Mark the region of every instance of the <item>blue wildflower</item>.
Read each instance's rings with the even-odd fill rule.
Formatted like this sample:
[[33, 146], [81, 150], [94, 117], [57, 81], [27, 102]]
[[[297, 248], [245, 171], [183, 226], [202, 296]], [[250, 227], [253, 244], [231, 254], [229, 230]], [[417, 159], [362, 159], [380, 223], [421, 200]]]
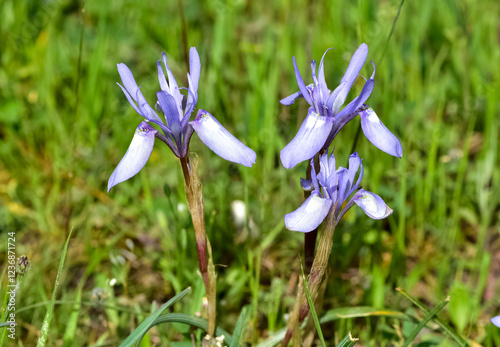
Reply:
[[348, 67], [338, 87], [332, 93], [328, 88], [325, 80], [324, 69], [324, 58], [329, 49], [324, 54], [319, 65], [318, 73], [316, 76], [316, 62], [312, 61], [311, 66], [313, 83], [306, 86], [300, 74], [295, 58], [293, 58], [296, 79], [300, 90], [280, 101], [284, 105], [292, 105], [298, 97], [303, 97], [310, 105], [308, 114], [295, 137], [281, 152], [281, 161], [286, 168], [292, 168], [297, 164], [312, 157], [321, 150], [327, 149], [340, 130], [351, 120], [359, 114], [361, 118], [361, 123], [364, 134], [376, 147], [389, 154], [400, 158], [403, 154], [401, 143], [381, 122], [373, 110], [368, 106], [364, 104], [372, 92], [374, 84], [375, 66], [372, 62], [374, 69], [372, 76], [366, 82], [359, 96], [352, 100], [348, 105], [341, 109], [353, 84], [366, 60], [368, 52], [368, 46], [362, 43], [352, 57]]
[[[180, 158], [186, 158], [191, 137], [195, 130], [203, 143], [218, 155], [224, 159], [250, 167], [255, 163], [256, 157], [255, 152], [243, 144], [225, 129], [214, 116], [202, 109], [198, 110], [197, 115], [194, 120], [190, 121], [191, 115], [196, 106], [198, 99], [198, 88], [201, 66], [197, 48], [191, 47], [189, 56], [190, 71], [187, 75], [188, 88], [179, 88], [177, 82], [168, 65], [166, 54], [162, 53], [163, 59], [157, 62], [158, 76], [161, 90], [157, 92], [156, 109], [164, 115], [164, 121], [147, 102], [136, 82], [129, 68], [123, 62], [117, 65], [123, 86], [119, 84], [130, 104], [138, 114], [146, 119], [138, 126], [129, 148], [108, 181], [108, 192], [113, 186], [135, 176], [144, 166], [152, 153], [155, 137], [166, 143], [175, 155]], [[182, 95], [181, 90], [187, 90], [187, 96]], [[160, 131], [154, 128], [151, 124], [158, 126]], [[166, 70], [166, 76], [162, 65], [162, 61]]]
[[[363, 170], [362, 161], [356, 152], [349, 157], [349, 169], [340, 167], [336, 170], [336, 164], [333, 152], [328, 158], [328, 152], [320, 156], [320, 172], [316, 174], [312, 160], [311, 180], [301, 179], [301, 185], [306, 190], [311, 191], [310, 197], [295, 211], [285, 215], [285, 224], [288, 229], [307, 233], [317, 228], [323, 221], [329, 213], [333, 213], [337, 224], [345, 213], [355, 204], [359, 206], [371, 219], [382, 219], [392, 214], [393, 210], [387, 206], [383, 200], [377, 195], [361, 188], [360, 184], [363, 176]], [[357, 180], [354, 179], [360, 170]], [[348, 199], [352, 194], [352, 198]], [[343, 206], [347, 200], [349, 201]]]

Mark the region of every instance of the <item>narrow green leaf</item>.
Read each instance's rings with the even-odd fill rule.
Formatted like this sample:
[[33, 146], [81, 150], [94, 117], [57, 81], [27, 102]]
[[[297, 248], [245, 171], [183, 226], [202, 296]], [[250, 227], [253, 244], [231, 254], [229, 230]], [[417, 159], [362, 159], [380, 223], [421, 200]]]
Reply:
[[[466, 347], [470, 345], [465, 339], [456, 332], [449, 326], [437, 317], [434, 317], [433, 321], [460, 345], [458, 346]], [[428, 308], [423, 304], [416, 298], [412, 296], [401, 288], [396, 288], [396, 290], [404, 296], [427, 315], [429, 312]]]
[[347, 307], [339, 308], [327, 311], [320, 319], [321, 324], [341, 319], [354, 318], [367, 317], [372, 316], [387, 317], [394, 318], [407, 321], [414, 321], [411, 317], [401, 312], [393, 310], [376, 308], [367, 306], [360, 306], [358, 307]]
[[[203, 331], [207, 332], [208, 328], [208, 320], [198, 317], [194, 317], [186, 314], [176, 313], [170, 313], [161, 315], [155, 319], [151, 326], [151, 327], [157, 325], [164, 323], [178, 323], [187, 324], [198, 328], [203, 330]], [[231, 345], [233, 338], [229, 333], [224, 330], [220, 328], [216, 328], [215, 336], [224, 336], [225, 344]]]
[[413, 341], [424, 326], [439, 312], [449, 303], [450, 299], [448, 296], [444, 301], [431, 310], [420, 322], [405, 340], [403, 347], [405, 347], [409, 346], [412, 341]]
[[349, 332], [339, 343], [336, 347], [351, 347], [355, 345], [355, 343], [360, 339], [352, 337], [351, 333]]
[[242, 333], [245, 320], [247, 311], [247, 307], [244, 307], [240, 315], [235, 328], [233, 335], [232, 343], [231, 343], [230, 347], [238, 347], [241, 336]]
[[316, 329], [322, 345], [324, 347], [326, 347], [319, 320], [315, 309], [314, 302], [311, 296], [308, 285], [308, 281], [305, 276], [302, 264], [301, 262], [301, 269], [304, 287], [305, 289], [305, 293], [310, 309]]
[[74, 340], [78, 324], [78, 320], [82, 303], [82, 295], [83, 287], [86, 281], [87, 276], [83, 276], [80, 280], [77, 289], [77, 295], [75, 303], [67, 324], [66, 327], [63, 339], [63, 347], [70, 347], [74, 345]]
[[157, 318], [167, 309], [175, 303], [181, 299], [191, 291], [191, 287], [189, 287], [183, 291], [175, 296], [166, 303], [160, 307], [157, 311], [144, 320], [120, 345], [120, 347], [133, 346], [140, 343], [145, 334], [155, 325], [154, 323]]
[[72, 234], [73, 228], [70, 231], [63, 250], [60, 260], [53, 291], [50, 304], [43, 321], [41, 329], [40, 336], [37, 343], [37, 347], [43, 347], [46, 345], [51, 321], [53, 314], [56, 298], [57, 290], [59, 286], [60, 282], [59, 280], [63, 270], [64, 264], [69, 243]]
[[[8, 287], [6, 286], [5, 290], [4, 299], [2, 307], [2, 312], [1, 319], [2, 323], [5, 319], [5, 318], [7, 311], [7, 305], [9, 296], [8, 293]], [[3, 347], [5, 343], [7, 336], [7, 330], [5, 327], [3, 330], [2, 328], [2, 333], [0, 343], [0, 347]], [[8, 266], [5, 266], [2, 272], [1, 278], [2, 280], [4, 278], [7, 267]], [[1, 326], [1, 327], [8, 326], [7, 322], [6, 324]], [[1, 285], [1, 280], [0, 281], [0, 287]]]

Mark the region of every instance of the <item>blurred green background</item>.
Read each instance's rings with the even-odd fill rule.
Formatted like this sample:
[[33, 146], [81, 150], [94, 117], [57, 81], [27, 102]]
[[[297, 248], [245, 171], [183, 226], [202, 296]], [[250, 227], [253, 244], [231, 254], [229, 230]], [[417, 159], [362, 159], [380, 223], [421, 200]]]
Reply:
[[[369, 57], [377, 66], [374, 91], [368, 103], [403, 144], [404, 156], [398, 160], [374, 148], [362, 134], [355, 143], [359, 118], [347, 125], [334, 142], [337, 162], [344, 166], [353, 146], [364, 160], [364, 187], [381, 195], [395, 213], [385, 221], [373, 221], [353, 207], [336, 231], [322, 312], [341, 307], [369, 306], [396, 310], [420, 317], [424, 314], [394, 290], [398, 285], [432, 308], [450, 294], [451, 302], [439, 316], [455, 330], [485, 346], [500, 346], [500, 332], [488, 319], [500, 313], [500, 180], [498, 144], [500, 105], [500, 2], [493, 0], [406, 0], [389, 41], [400, 0], [317, 1], [300, 0], [262, 1], [135, 1], [1, 0], [0, 5], [0, 221], [2, 252], [7, 251], [7, 232], [16, 231], [16, 254], [27, 255], [32, 264], [17, 294], [17, 346], [34, 346], [50, 299], [64, 242], [72, 227], [73, 231], [49, 335], [49, 346], [117, 346], [155, 307], [190, 285], [194, 291], [175, 306], [175, 311], [193, 314], [201, 311], [204, 289], [197, 268], [194, 234], [184, 195], [182, 175], [177, 158], [159, 140], [146, 167], [137, 176], [106, 193], [106, 181], [123, 156], [141, 119], [132, 109], [118, 86], [117, 63], [125, 62], [131, 70], [151, 105], [158, 87], [156, 62], [164, 51], [179, 85], [187, 85], [183, 37], [199, 51], [202, 64], [198, 106], [214, 114], [231, 132], [257, 152], [257, 163], [250, 169], [217, 158], [194, 134], [190, 149], [200, 156], [200, 175], [204, 186], [206, 222], [218, 275], [218, 325], [231, 332], [242, 307], [249, 304], [251, 314], [244, 340], [255, 344], [286, 325], [286, 316], [293, 302], [304, 236], [284, 229], [283, 215], [297, 208], [303, 200], [298, 178], [305, 175], [305, 163], [289, 171], [280, 166], [279, 151], [293, 138], [308, 109], [303, 99], [290, 107], [281, 106], [278, 100], [297, 90], [291, 57], [295, 55], [303, 76], [310, 82], [309, 64], [331, 46], [325, 62], [326, 79], [332, 89], [339, 83], [351, 56], [361, 42], [369, 44]], [[387, 318], [340, 319], [322, 326], [325, 337], [332, 344], [351, 330], [363, 346], [398, 345], [415, 324]], [[142, 345], [189, 346], [189, 329], [176, 324], [153, 329]], [[422, 346], [455, 345], [441, 330], [428, 328], [418, 338]], [[247, 209], [243, 220], [235, 218], [232, 208], [239, 204]], [[364, 83], [359, 77], [348, 99], [359, 93]], [[372, 72], [369, 62], [361, 72], [367, 77]], [[5, 269], [7, 256], [2, 253], [0, 262]], [[184, 12], [185, 32], [180, 9]]]

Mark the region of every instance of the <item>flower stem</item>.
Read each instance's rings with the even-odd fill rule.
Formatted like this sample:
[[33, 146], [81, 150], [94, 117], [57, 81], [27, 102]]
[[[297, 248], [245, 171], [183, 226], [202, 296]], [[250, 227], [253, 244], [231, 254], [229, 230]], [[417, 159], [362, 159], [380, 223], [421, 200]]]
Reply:
[[[332, 208], [327, 218], [327, 222], [324, 230], [322, 231], [318, 245], [317, 251], [311, 268], [308, 284], [310, 294], [314, 301], [316, 300], [324, 274], [326, 270], [333, 243], [333, 236], [336, 224], [335, 211], [335, 207]], [[284, 339], [282, 342], [282, 347], [288, 346], [288, 344], [294, 333], [309, 313], [309, 306], [305, 294], [302, 281], [299, 283], [294, 309], [290, 317], [286, 334]]]
[[[317, 228], [312, 231], [304, 234], [304, 271], [306, 274], [310, 274], [311, 267], [314, 259], [314, 255], [317, 237], [318, 230]], [[320, 170], [319, 157], [324, 153], [321, 151], [315, 155], [314, 160], [314, 165], [315, 171], [317, 174]], [[306, 179], [311, 181], [311, 176], [312, 166], [310, 161], [306, 171]], [[304, 191], [304, 199], [306, 200], [311, 195], [311, 191]]]
[[[317, 228], [309, 233], [304, 233], [304, 272], [309, 275], [314, 258], [314, 254], [317, 236]], [[311, 171], [312, 167], [309, 162], [306, 173], [306, 179], [311, 181]], [[304, 199], [306, 200], [311, 195], [311, 191], [304, 191]]]
[[[327, 217], [327, 223], [325, 228], [322, 232], [319, 240], [318, 247], [311, 270], [308, 282], [311, 297], [315, 300], [328, 264], [328, 261], [331, 253], [333, 242], [333, 237], [336, 225], [335, 210], [334, 206]], [[309, 306], [304, 295], [301, 297], [301, 306], [299, 312], [299, 324], [303, 321], [309, 312]]]
[[208, 333], [209, 339], [214, 337], [215, 328], [216, 306], [215, 302], [216, 296], [216, 276], [215, 269], [213, 264], [212, 255], [210, 244], [206, 235], [204, 216], [204, 208], [201, 182], [198, 177], [197, 167], [198, 163], [196, 157], [190, 162], [188, 157], [184, 157], [180, 159], [184, 177], [186, 196], [195, 232], [199, 265], [205, 287], [208, 304]]

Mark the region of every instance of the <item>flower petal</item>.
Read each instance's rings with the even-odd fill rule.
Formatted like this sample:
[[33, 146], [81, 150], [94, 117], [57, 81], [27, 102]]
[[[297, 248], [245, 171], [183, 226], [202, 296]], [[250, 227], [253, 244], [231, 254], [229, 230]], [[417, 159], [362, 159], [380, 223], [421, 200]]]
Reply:
[[297, 231], [306, 233], [314, 230], [321, 224], [328, 214], [332, 205], [332, 200], [323, 198], [314, 192], [298, 209], [293, 212], [287, 214], [284, 216], [286, 228], [293, 231]]
[[108, 183], [108, 193], [112, 187], [122, 182], [127, 180], [137, 174], [144, 166], [148, 160], [153, 149], [155, 137], [157, 130], [151, 126], [146, 122], [142, 122], [137, 128], [128, 150], [110, 177]]
[[[137, 112], [144, 117], [149, 120], [155, 122], [161, 122], [161, 120], [147, 102], [139, 88], [134, 78], [132, 73], [128, 67], [125, 64], [121, 63], [116, 65], [122, 81], [124, 87], [120, 86], [126, 95], [128, 100]], [[130, 98], [137, 102], [139, 111], [134, 106]], [[125, 93], [125, 89], [129, 94]]]
[[138, 114], [145, 118], [146, 118], [142, 113], [138, 107], [136, 103], [129, 93], [121, 84], [117, 83], [117, 84], [122, 90], [130, 104]]
[[366, 81], [360, 94], [345, 107], [336, 115], [340, 119], [345, 116], [349, 115], [356, 112], [366, 101], [372, 93], [374, 85], [375, 67], [372, 61], [374, 70], [370, 78]]
[[218, 120], [205, 110], [200, 109], [197, 114], [196, 119], [190, 123], [200, 138], [203, 143], [219, 156], [229, 161], [241, 164], [250, 168], [255, 163], [256, 157], [255, 152], [243, 144], [223, 127]]
[[349, 156], [348, 178], [350, 185], [350, 186], [354, 185], [354, 180], [362, 161], [357, 152], [355, 152]]
[[381, 197], [371, 192], [367, 191], [361, 188], [352, 198], [355, 203], [371, 218], [376, 220], [385, 218], [393, 213], [393, 210], [389, 207], [386, 204]]
[[310, 159], [321, 150], [331, 130], [334, 119], [333, 117], [322, 116], [315, 112], [314, 108], [310, 108], [307, 116], [296, 135], [289, 144], [282, 149], [280, 155], [283, 166], [290, 169], [300, 162]]
[[500, 328], [500, 316], [496, 316], [496, 317], [491, 318], [491, 322], [496, 326]]
[[123, 85], [133, 99], [137, 102], [137, 98], [136, 96], [139, 91], [140, 94], [140, 91], [138, 86], [134, 78], [132, 73], [128, 67], [123, 63], [119, 63], [118, 65], [117, 63], [117, 68], [122, 81]]
[[162, 51], [162, 56], [163, 60], [167, 73], [169, 90], [169, 94], [172, 95], [175, 101], [178, 108], [178, 113], [181, 118], [183, 114], [182, 111], [183, 96], [180, 92], [177, 82], [168, 64], [167, 59], [167, 55], [163, 52]]
[[168, 91], [170, 90], [168, 85], [164, 71], [162, 66], [161, 65], [161, 60], [158, 60], [157, 63], [158, 77], [160, 85], [161, 90], [164, 91]]
[[327, 52], [334, 48], [328, 48], [323, 55], [319, 65], [318, 77], [320, 86], [323, 88], [323, 92], [327, 95], [328, 91], [329, 93], [325, 79], [324, 70], [324, 59], [326, 55]]
[[335, 201], [336, 205], [335, 212], [337, 216], [344, 202], [348, 196], [346, 193], [350, 187], [349, 184], [349, 171], [345, 168], [341, 167], [340, 166], [336, 172], [336, 175], [334, 175], [338, 181], [338, 185], [337, 196]]
[[158, 101], [167, 121], [167, 124], [174, 136], [178, 135], [180, 131], [180, 122], [179, 118], [178, 109], [174, 98], [168, 92], [164, 91], [158, 91], [157, 94]]
[[302, 95], [311, 106], [312, 106], [312, 101], [311, 97], [301, 76], [299, 69], [298, 69], [295, 57], [293, 57], [293, 61], [296, 78], [300, 91]]
[[338, 93], [335, 99], [329, 106], [332, 110], [335, 115], [344, 103], [351, 88], [353, 84], [365, 62], [368, 54], [368, 46], [364, 43], [359, 46], [359, 47], [352, 57], [348, 67], [340, 83], [341, 88]]
[[[199, 55], [195, 47], [191, 47], [190, 49], [189, 56], [190, 74], [192, 81], [192, 88], [194, 91], [193, 95], [194, 94], [196, 95], [197, 89], [198, 91], [198, 87], [200, 76], [201, 68], [201, 64], [200, 60]], [[190, 86], [191, 88], [191, 84], [190, 82]]]
[[304, 179], [305, 178], [300, 178], [300, 182], [301, 186], [304, 191], [312, 191], [314, 189], [312, 180]]
[[385, 126], [379, 119], [373, 109], [367, 106], [359, 114], [361, 118], [361, 124], [363, 132], [367, 138], [374, 146], [391, 155], [399, 158], [403, 156], [403, 151], [401, 143]]
[[297, 98], [302, 97], [302, 95], [301, 91], [299, 91], [297, 92], [292, 94], [287, 97], [286, 97], [281, 100], [280, 101], [281, 104], [285, 106], [288, 106], [294, 103]]

